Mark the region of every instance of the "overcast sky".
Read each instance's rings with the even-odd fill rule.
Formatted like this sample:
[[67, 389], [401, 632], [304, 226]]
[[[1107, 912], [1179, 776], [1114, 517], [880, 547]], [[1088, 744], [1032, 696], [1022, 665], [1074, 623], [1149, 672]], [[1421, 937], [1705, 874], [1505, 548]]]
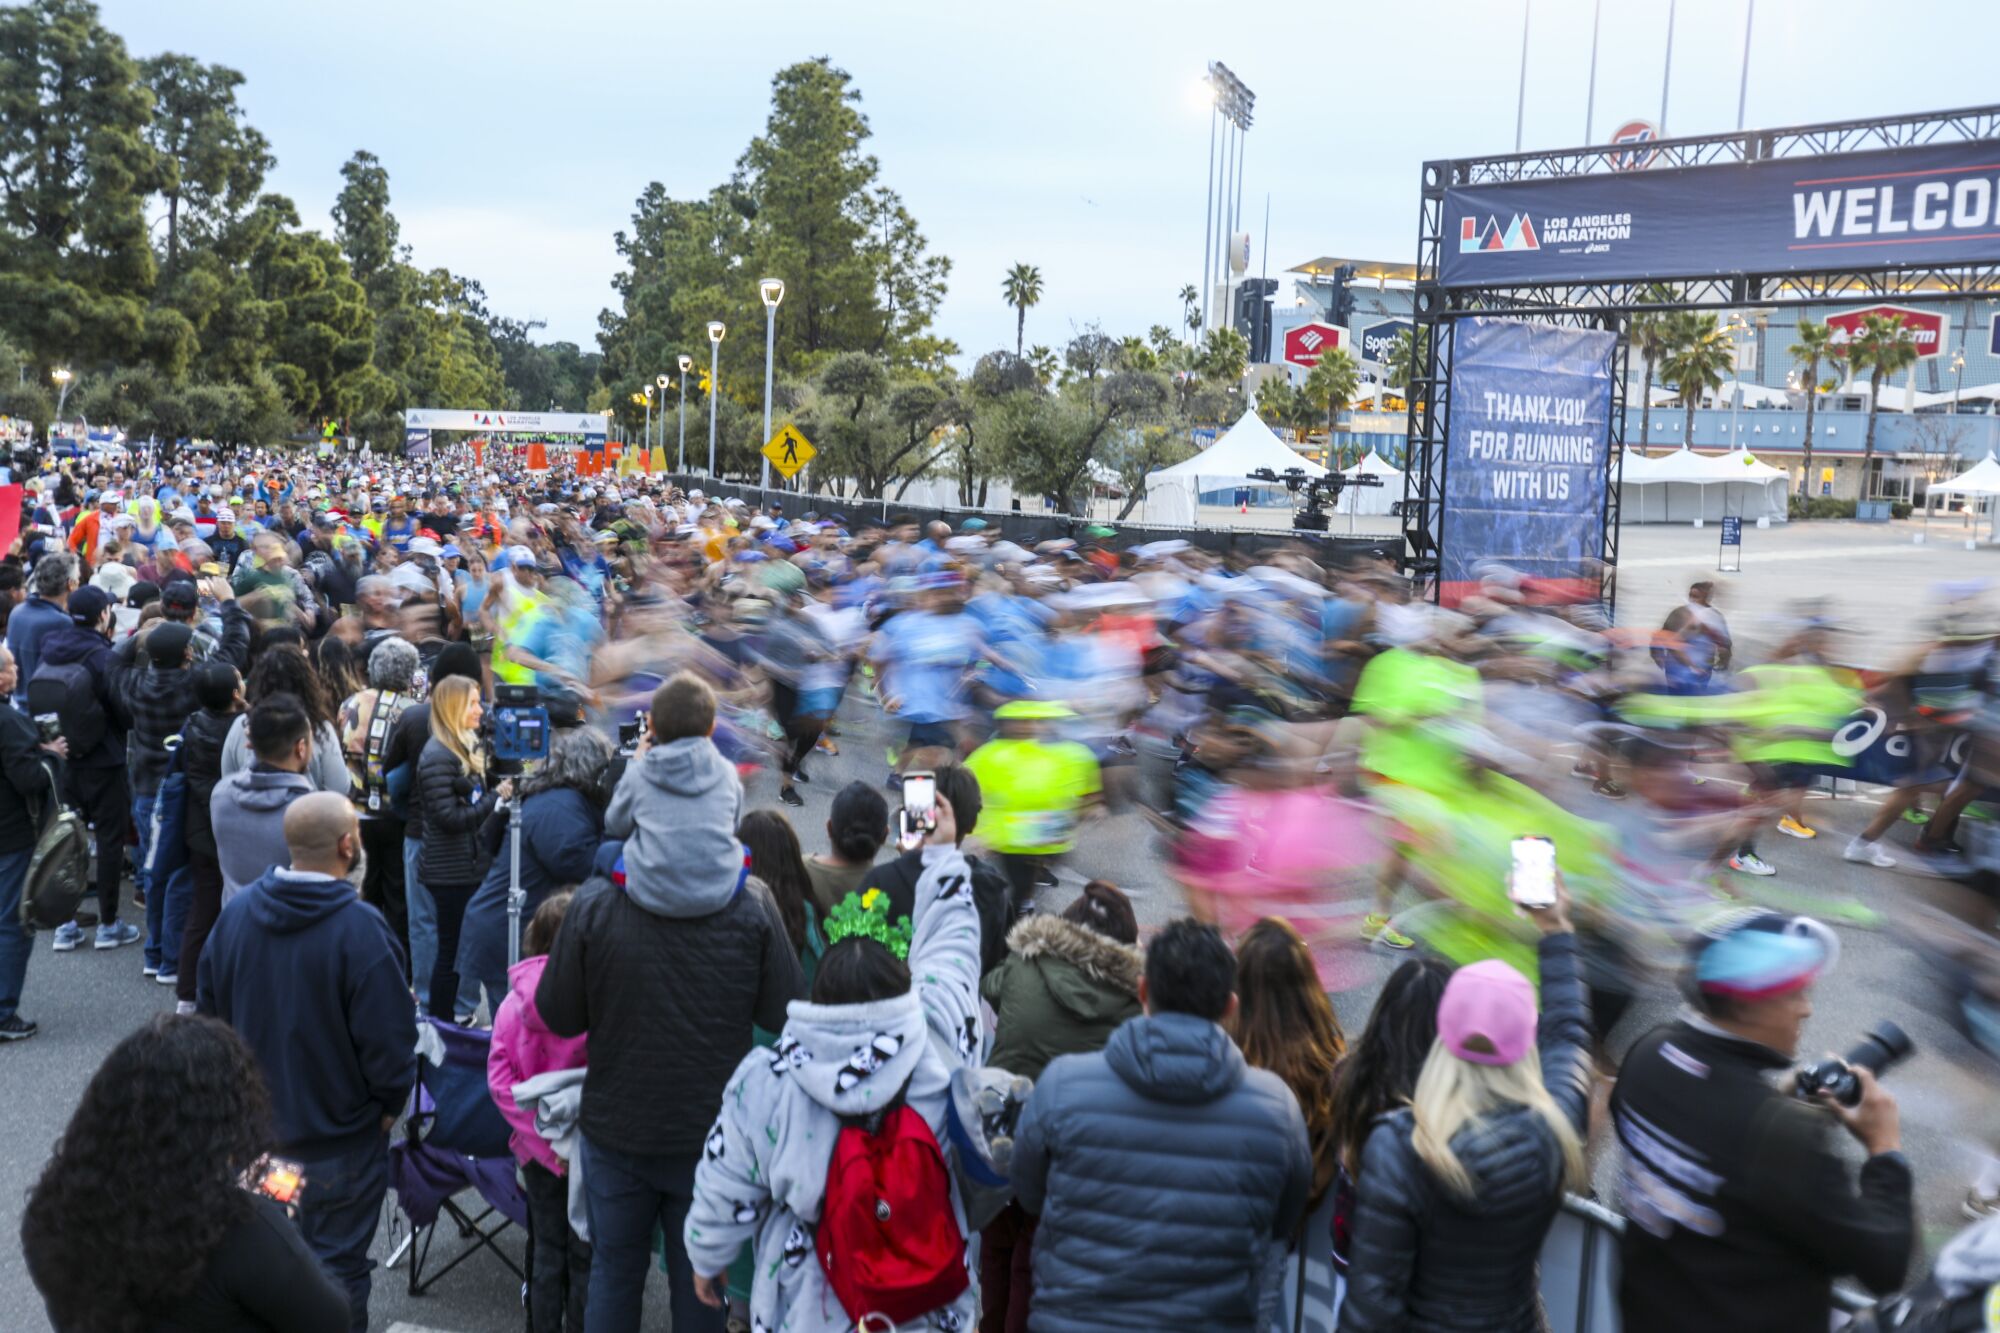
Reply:
[[[624, 0], [100, 0], [107, 23], [141, 56], [172, 49], [243, 71], [248, 118], [270, 138], [279, 163], [270, 182], [327, 231], [341, 163], [357, 148], [376, 152], [391, 173], [393, 203], [416, 261], [478, 278], [501, 313], [547, 321], [545, 335], [591, 346], [618, 262], [612, 240], [647, 181], [689, 198], [721, 181], [766, 117], [771, 73], [796, 60], [825, 54], [856, 78], [883, 173], [955, 268], [938, 327], [973, 354], [1013, 342], [1013, 315], [1000, 298], [1001, 275], [1017, 260], [1040, 266], [1046, 293], [1027, 321], [1029, 340], [1054, 344], [1093, 320], [1119, 335], [1176, 320], [1175, 292], [1200, 272], [1210, 119], [1199, 79], [1211, 58], [1229, 65], [1258, 96], [1244, 164], [1243, 211], [1258, 271], [1268, 193], [1272, 274], [1320, 255], [1412, 261], [1420, 164], [1427, 158], [1509, 151], [1513, 148], [1523, 0], [1313, 0], [1281, 5], [1072, 0], [1062, 3], [663, 4]], [[1756, 5], [1746, 118], [1752, 127], [1975, 105], [1994, 98], [2000, 7], [1994, 0], [1764, 0]], [[1575, 146], [1584, 136], [1594, 0], [1531, 0], [1524, 146]], [[1746, 0], [1678, 0], [1667, 131], [1688, 134], [1734, 128]], [[1669, 0], [1604, 0], [1593, 138], [1629, 117], [1658, 118]]]

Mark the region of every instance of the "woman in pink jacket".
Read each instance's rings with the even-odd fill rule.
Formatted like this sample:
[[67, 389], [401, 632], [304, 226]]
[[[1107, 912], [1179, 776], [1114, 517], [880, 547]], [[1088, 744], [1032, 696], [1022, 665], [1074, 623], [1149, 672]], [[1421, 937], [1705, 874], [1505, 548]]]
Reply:
[[495, 1017], [488, 1064], [488, 1089], [513, 1130], [509, 1142], [519, 1162], [529, 1215], [533, 1251], [529, 1299], [532, 1333], [582, 1333], [591, 1247], [572, 1233], [568, 1220], [567, 1164], [535, 1129], [533, 1112], [516, 1104], [513, 1086], [552, 1071], [582, 1069], [586, 1064], [586, 1037], [558, 1038], [543, 1023], [534, 1003], [535, 990], [572, 894], [567, 890], [544, 900], [525, 931], [525, 956], [508, 971], [509, 990]]

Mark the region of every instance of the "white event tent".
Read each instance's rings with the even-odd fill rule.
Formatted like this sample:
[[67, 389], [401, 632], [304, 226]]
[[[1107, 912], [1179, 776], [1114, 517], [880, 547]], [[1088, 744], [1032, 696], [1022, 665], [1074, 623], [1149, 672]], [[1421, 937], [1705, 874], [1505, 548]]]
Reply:
[[1683, 446], [1664, 458], [1646, 458], [1629, 449], [1624, 457], [1621, 481], [1621, 520], [1626, 522], [1716, 520], [1725, 516], [1786, 521], [1789, 479], [1785, 471], [1763, 463], [1744, 450], [1718, 455], [1701, 455]]
[[1171, 526], [1192, 526], [1196, 521], [1200, 494], [1206, 490], [1275, 485], [1252, 477], [1250, 473], [1267, 468], [1281, 476], [1290, 468], [1301, 468], [1308, 477], [1326, 477], [1327, 471], [1280, 441], [1252, 410], [1199, 455], [1146, 476], [1146, 522]]
[[1350, 479], [1360, 476], [1372, 476], [1380, 479], [1380, 486], [1351, 486], [1343, 490], [1339, 505], [1340, 512], [1352, 515], [1371, 516], [1389, 515], [1392, 506], [1404, 497], [1405, 473], [1371, 450], [1353, 467], [1344, 471], [1342, 475]]

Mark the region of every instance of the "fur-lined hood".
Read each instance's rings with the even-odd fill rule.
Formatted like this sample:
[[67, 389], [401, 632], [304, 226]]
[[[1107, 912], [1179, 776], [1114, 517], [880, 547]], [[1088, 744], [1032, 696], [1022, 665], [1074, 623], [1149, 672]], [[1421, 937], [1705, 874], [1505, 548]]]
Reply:
[[1025, 960], [1055, 958], [1072, 965], [1090, 981], [1136, 996], [1143, 969], [1143, 953], [1135, 946], [1123, 945], [1084, 926], [1069, 921], [1058, 915], [1037, 913], [1020, 921], [1008, 935], [1009, 951]]

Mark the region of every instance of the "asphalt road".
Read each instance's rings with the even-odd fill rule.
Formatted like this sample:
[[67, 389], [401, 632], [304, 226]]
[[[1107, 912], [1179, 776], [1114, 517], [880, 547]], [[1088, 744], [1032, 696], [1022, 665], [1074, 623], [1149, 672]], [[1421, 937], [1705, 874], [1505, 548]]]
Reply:
[[[1840, 929], [1844, 953], [1837, 974], [1817, 988], [1808, 1050], [1840, 1049], [1883, 1017], [1899, 1022], [1915, 1037], [1919, 1052], [1887, 1079], [1901, 1100], [1907, 1152], [1915, 1165], [1928, 1253], [1960, 1225], [1959, 1206], [1984, 1144], [2000, 1144], [2000, 1099], [1994, 1098], [1996, 1069], [1955, 1031], [1943, 1012], [1937, 968], [1898, 938], [1897, 928], [1918, 902], [1944, 891], [1936, 882], [1843, 862], [1838, 850], [1871, 811], [1864, 797], [1812, 802], [1808, 818], [1828, 831], [1810, 844], [1772, 835], [1759, 839], [1760, 852], [1780, 870], [1777, 879], [1747, 884], [1752, 895], [1790, 889], [1824, 898], [1858, 900], [1884, 913], [1883, 930]], [[171, 990], [142, 977], [139, 948], [56, 955], [40, 940], [28, 975], [22, 1012], [42, 1025], [39, 1037], [0, 1049], [0, 1089], [5, 1089], [6, 1133], [0, 1136], [0, 1215], [7, 1222], [0, 1255], [0, 1327], [27, 1332], [47, 1327], [15, 1242], [20, 1203], [93, 1070], [114, 1043], [148, 1015], [172, 1008]], [[424, 1298], [408, 1297], [405, 1269], [377, 1273], [372, 1309], [375, 1329], [406, 1325], [439, 1330], [503, 1330], [519, 1319], [515, 1283], [490, 1257], [477, 1256]], [[1059, 908], [1092, 876], [1113, 880], [1131, 894], [1144, 927], [1153, 928], [1183, 911], [1181, 895], [1165, 874], [1149, 826], [1129, 810], [1091, 827], [1076, 853], [1060, 868], [1061, 886], [1044, 894], [1043, 904]], [[843, 715], [843, 755], [812, 760], [804, 810], [789, 812], [808, 851], [825, 847], [824, 825], [832, 792], [853, 777], [880, 783], [885, 773], [883, 727], [871, 708], [851, 699]], [[1336, 995], [1336, 1009], [1348, 1031], [1359, 1031], [1380, 980], [1396, 964], [1397, 957], [1356, 950], [1361, 985]], [[1673, 1010], [1672, 997], [1660, 993], [1635, 1005], [1612, 1039], [1620, 1048]], [[666, 1327], [664, 1280], [656, 1272], [648, 1291], [649, 1327]], [[751, 806], [776, 805], [774, 781], [762, 775], [748, 787]], [[378, 1260], [391, 1249], [384, 1233], [376, 1239]], [[449, 1255], [452, 1241], [441, 1236], [438, 1252]], [[1906, 841], [1911, 830], [1905, 824], [1891, 838]]]

